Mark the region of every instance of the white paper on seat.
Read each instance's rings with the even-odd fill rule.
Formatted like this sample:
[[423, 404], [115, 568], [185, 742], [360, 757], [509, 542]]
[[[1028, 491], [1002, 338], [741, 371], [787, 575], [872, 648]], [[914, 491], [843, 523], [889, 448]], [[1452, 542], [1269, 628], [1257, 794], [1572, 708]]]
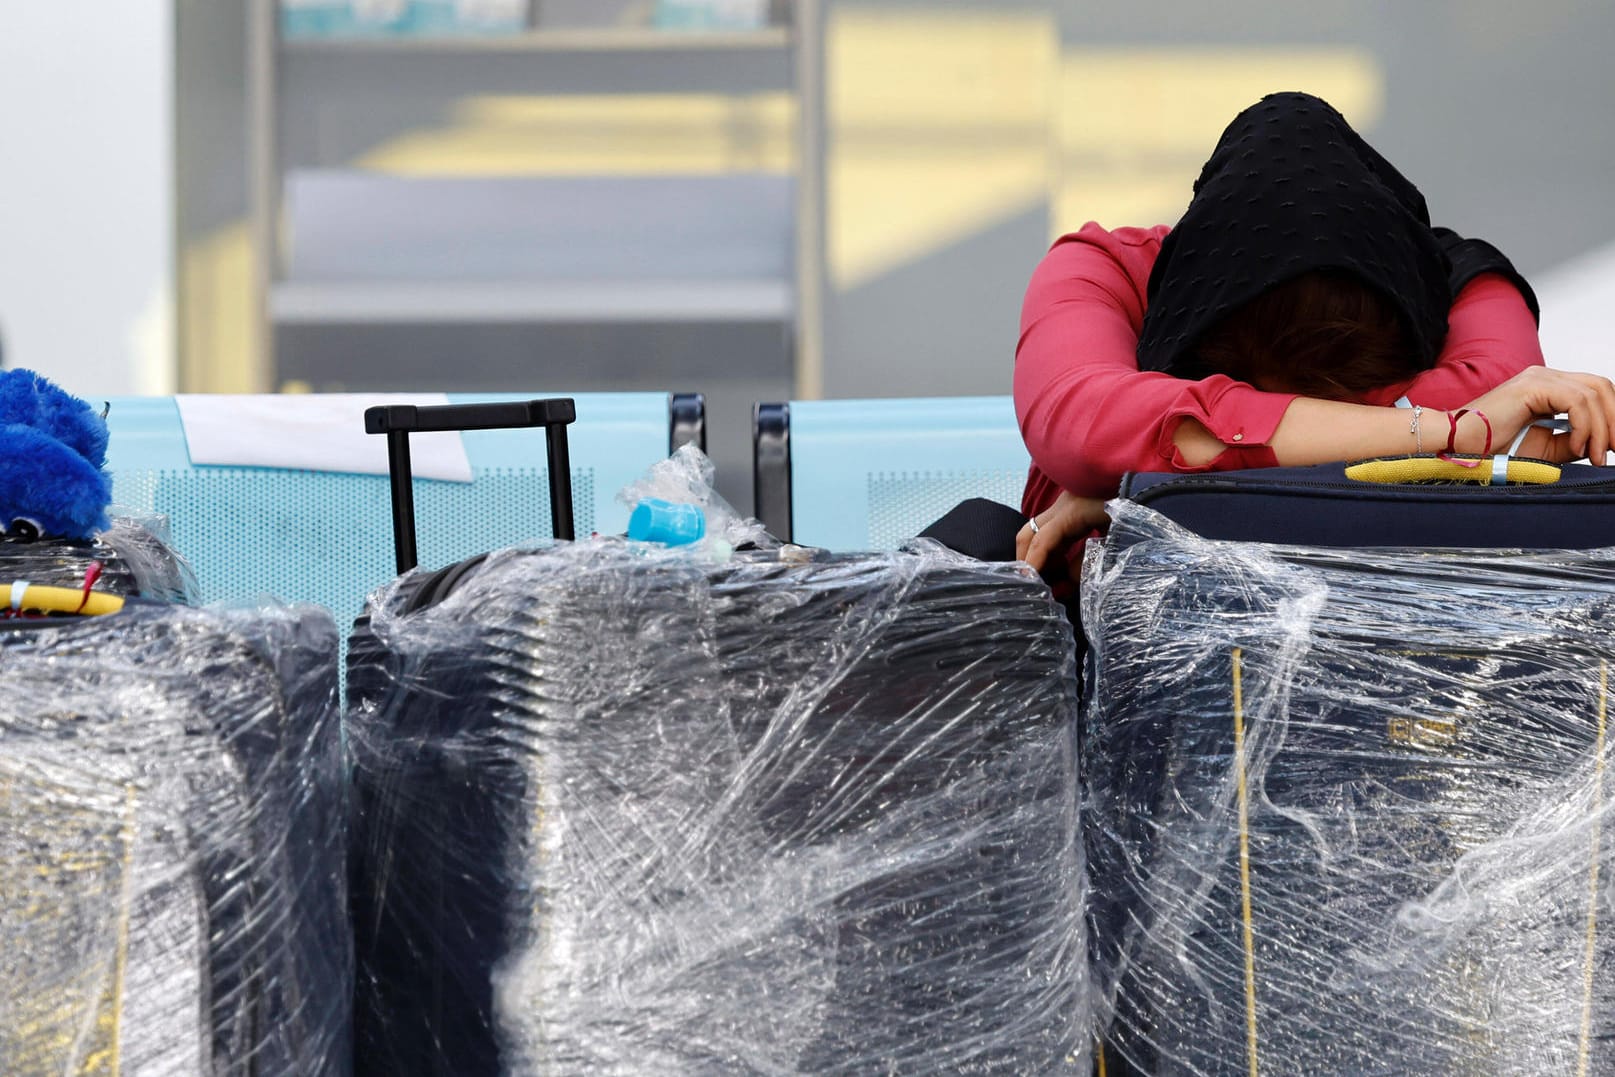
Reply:
[[[337, 394], [265, 395], [177, 395], [176, 399], [192, 464], [270, 467], [369, 474], [388, 473], [386, 438], [364, 432], [363, 417], [366, 408], [384, 404], [447, 405], [446, 394]], [[437, 432], [410, 436], [412, 471], [416, 477], [472, 482], [471, 466], [459, 432]]]

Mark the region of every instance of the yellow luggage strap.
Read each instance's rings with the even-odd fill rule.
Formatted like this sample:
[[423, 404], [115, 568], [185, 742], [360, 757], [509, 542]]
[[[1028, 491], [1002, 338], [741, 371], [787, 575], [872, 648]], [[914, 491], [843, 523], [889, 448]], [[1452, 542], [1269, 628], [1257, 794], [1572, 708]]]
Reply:
[[120, 611], [125, 604], [122, 596], [93, 591], [86, 592], [70, 588], [30, 584], [20, 580], [8, 585], [0, 585], [0, 606], [9, 606], [13, 613], [31, 612], [94, 615], [104, 615]]
[[1499, 485], [1504, 484], [1553, 484], [1559, 480], [1562, 472], [1559, 466], [1542, 461], [1499, 456], [1492, 458], [1492, 468], [1481, 468], [1484, 457], [1420, 455], [1366, 460], [1347, 465], [1345, 472], [1347, 479], [1375, 484], [1462, 483]]

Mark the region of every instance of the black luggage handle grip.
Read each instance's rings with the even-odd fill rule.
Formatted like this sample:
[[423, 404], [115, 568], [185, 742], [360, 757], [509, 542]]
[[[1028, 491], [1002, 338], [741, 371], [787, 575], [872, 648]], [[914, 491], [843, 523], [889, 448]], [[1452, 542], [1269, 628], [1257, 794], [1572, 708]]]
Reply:
[[430, 406], [382, 405], [366, 409], [364, 416], [366, 433], [387, 435], [396, 565], [400, 576], [418, 564], [413, 497], [413, 478], [409, 446], [409, 433], [544, 427], [546, 431], [552, 533], [557, 540], [571, 541], [575, 538], [569, 456], [566, 426], [576, 420], [575, 401], [569, 397], [523, 401]]
[[575, 421], [575, 402], [570, 397], [521, 401], [426, 406], [406, 405], [384, 405], [368, 408], [364, 415], [366, 432], [372, 434], [386, 434], [394, 431], [413, 432], [432, 432], [519, 428], [568, 424]]

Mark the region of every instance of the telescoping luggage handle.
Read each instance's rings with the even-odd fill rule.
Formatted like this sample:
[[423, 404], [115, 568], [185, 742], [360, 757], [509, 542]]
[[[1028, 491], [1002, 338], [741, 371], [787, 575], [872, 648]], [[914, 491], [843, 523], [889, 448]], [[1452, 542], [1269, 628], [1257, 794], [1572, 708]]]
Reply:
[[431, 406], [385, 405], [368, 408], [364, 415], [366, 433], [387, 435], [395, 547], [398, 574], [403, 574], [418, 564], [409, 440], [410, 433], [542, 427], [546, 430], [552, 533], [557, 540], [571, 541], [575, 538], [572, 508], [572, 491], [566, 426], [576, 420], [575, 401], [569, 397], [523, 401]]

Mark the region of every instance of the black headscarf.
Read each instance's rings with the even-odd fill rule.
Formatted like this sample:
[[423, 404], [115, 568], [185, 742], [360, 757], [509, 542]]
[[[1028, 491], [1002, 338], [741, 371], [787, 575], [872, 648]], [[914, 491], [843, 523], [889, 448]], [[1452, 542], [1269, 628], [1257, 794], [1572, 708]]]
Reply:
[[1233, 310], [1271, 288], [1312, 270], [1331, 269], [1350, 271], [1393, 303], [1407, 326], [1420, 369], [1433, 367], [1446, 337], [1448, 310], [1457, 291], [1478, 273], [1499, 272], [1511, 277], [1535, 314], [1536, 297], [1505, 256], [1486, 243], [1432, 227], [1422, 193], [1376, 151], [1326, 102], [1301, 92], [1270, 95], [1239, 114], [1226, 129], [1196, 182], [1189, 208], [1164, 240], [1148, 284], [1146, 311], [1137, 354], [1140, 368], [1196, 379], [1208, 372], [1198, 368], [1194, 348], [1200, 336]]

